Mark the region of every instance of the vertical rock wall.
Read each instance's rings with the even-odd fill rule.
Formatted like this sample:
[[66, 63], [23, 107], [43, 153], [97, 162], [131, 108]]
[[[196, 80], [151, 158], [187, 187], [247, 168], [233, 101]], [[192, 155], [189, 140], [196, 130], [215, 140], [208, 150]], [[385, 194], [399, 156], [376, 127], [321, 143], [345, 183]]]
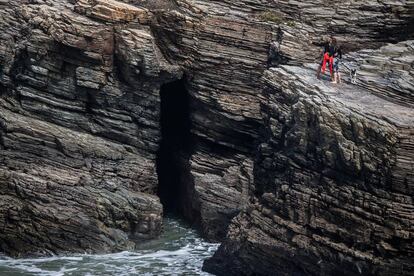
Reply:
[[190, 176], [186, 178], [194, 189], [188, 192], [192, 207], [187, 202], [183, 209], [194, 209], [196, 216], [201, 217], [202, 230], [211, 238], [222, 238], [229, 220], [246, 206], [249, 196], [255, 188], [253, 177], [253, 161], [259, 141], [261, 140], [262, 116], [260, 109], [263, 85], [261, 77], [266, 68], [270, 41], [278, 41], [280, 60], [294, 65], [317, 59], [320, 49], [318, 45], [327, 34], [335, 33], [344, 44], [347, 50], [373, 47], [377, 47], [387, 41], [397, 41], [405, 36], [412, 36], [411, 14], [414, 7], [406, 1], [388, 3], [364, 4], [349, 2], [336, 2], [327, 7], [323, 1], [315, 1], [307, 3], [263, 1], [176, 1], [177, 7], [156, 12], [153, 26], [158, 42], [167, 59], [182, 66], [189, 76], [188, 85], [191, 96], [193, 131], [196, 145], [190, 161]]
[[[410, 1], [367, 2], [335, 1], [328, 7], [324, 1], [212, 1], [194, 0], [160, 1], [66, 0], [9, 1], [0, 1], [1, 30], [0, 61], [0, 225], [4, 230], [0, 237], [5, 253], [18, 255], [25, 248], [26, 252], [103, 251], [132, 248], [131, 240], [152, 237], [159, 232], [162, 208], [157, 197], [156, 154], [159, 148], [160, 85], [186, 77], [186, 87], [190, 96], [191, 151], [177, 167], [185, 170], [182, 176], [181, 212], [190, 220], [198, 222], [207, 238], [226, 240], [214, 258], [207, 263], [206, 269], [219, 274], [272, 274], [275, 269], [286, 276], [296, 272], [310, 274], [409, 273], [412, 254], [412, 165], [412, 42], [408, 41], [374, 50], [385, 43], [411, 39], [414, 35], [412, 22], [414, 7]], [[338, 89], [314, 80], [314, 66], [303, 63], [317, 61], [323, 36], [336, 33], [346, 50], [358, 51], [345, 57], [346, 63], [358, 67], [358, 84]], [[273, 40], [279, 42], [277, 52], [280, 68], [266, 71], [269, 45]]]
[[228, 18], [214, 14], [208, 14], [204, 7], [184, 2], [179, 2], [179, 8], [171, 11], [164, 11], [156, 16], [157, 21], [153, 26], [158, 42], [167, 58], [182, 66], [187, 74], [188, 88], [190, 96], [193, 142], [193, 151], [189, 161], [190, 174], [186, 179], [189, 189], [187, 193], [187, 202], [184, 202], [183, 211], [190, 219], [200, 222], [203, 231], [209, 238], [219, 239], [224, 237], [228, 223], [246, 204], [251, 187], [253, 164], [252, 158], [258, 136], [261, 116], [256, 89], [260, 74], [264, 70], [267, 57], [267, 46], [270, 41], [271, 28], [261, 23], [250, 23], [240, 19]]
[[[264, 73], [265, 88], [262, 109], [267, 130], [264, 142], [260, 146], [255, 165], [255, 180], [256, 194], [249, 207], [231, 222], [226, 240], [212, 259], [204, 264], [207, 270], [220, 275], [271, 275], [276, 271], [282, 275], [302, 274], [319, 275], [412, 275], [413, 199], [414, 172], [413, 146], [414, 115], [413, 109], [392, 103], [378, 97], [369, 90], [346, 84], [337, 87], [315, 79], [314, 68], [305, 68], [290, 66], [282, 66]], [[411, 40], [397, 45], [413, 53]], [[379, 69], [376, 76], [380, 83], [387, 82], [386, 78]], [[382, 56], [383, 60], [392, 61], [393, 57]], [[402, 90], [401, 94], [412, 93], [408, 90]], [[386, 52], [383, 48], [376, 54]], [[393, 87], [387, 92], [392, 93]], [[408, 58], [403, 62], [410, 62]]]
[[161, 231], [162, 207], [156, 194], [158, 182], [155, 165], [156, 154], [160, 138], [159, 121], [159, 88], [162, 83], [178, 78], [181, 74], [177, 68], [168, 64], [155, 44], [149, 28], [138, 23], [142, 20], [142, 10], [122, 5], [111, 15], [99, 16], [103, 8], [88, 12], [87, 7], [77, 10], [100, 20], [94, 20], [74, 12], [75, 7], [63, 1], [39, 1], [33, 4], [12, 1], [2, 5], [0, 67], [1, 107], [0, 120], [1, 155], [0, 162], [0, 199], [1, 250], [12, 255], [41, 253], [78, 252], [103, 252], [132, 248], [134, 240], [153, 238]]

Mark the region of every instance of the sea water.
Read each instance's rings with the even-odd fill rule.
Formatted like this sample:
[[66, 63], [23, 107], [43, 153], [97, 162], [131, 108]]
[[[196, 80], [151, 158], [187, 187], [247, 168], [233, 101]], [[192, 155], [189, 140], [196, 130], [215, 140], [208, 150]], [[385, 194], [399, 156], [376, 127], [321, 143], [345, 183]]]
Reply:
[[128, 251], [110, 254], [100, 255], [92, 255], [86, 254], [82, 255], [60, 256], [40, 258], [20, 259], [15, 259], [4, 257], [0, 257], [0, 276], [26, 276], [30, 275], [58, 276], [62, 275], [75, 276], [116, 275], [116, 276], [131, 275], [211, 275], [200, 270], [204, 260], [212, 255], [218, 249], [218, 244], [209, 243], [200, 237], [197, 232], [178, 219], [172, 218], [166, 218], [164, 222], [164, 231], [158, 239], [153, 240], [140, 244], [137, 249], [133, 252]]

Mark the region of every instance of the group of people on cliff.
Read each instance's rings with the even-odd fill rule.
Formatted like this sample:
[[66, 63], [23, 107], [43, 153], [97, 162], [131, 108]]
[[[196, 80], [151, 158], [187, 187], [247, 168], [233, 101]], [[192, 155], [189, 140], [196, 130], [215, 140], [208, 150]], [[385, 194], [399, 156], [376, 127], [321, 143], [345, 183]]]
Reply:
[[[320, 79], [322, 73], [324, 74], [327, 66], [329, 66], [330, 76], [332, 83], [341, 83], [341, 77], [339, 69], [340, 65], [340, 61], [342, 58], [342, 51], [340, 46], [339, 46], [335, 37], [331, 36], [324, 43], [320, 44], [323, 48], [321, 59], [317, 72], [317, 78]], [[277, 41], [272, 41], [270, 45], [269, 51], [268, 62], [268, 67], [276, 66], [282, 61], [283, 55], [280, 54], [280, 39], [275, 40]]]
[[335, 37], [331, 36], [323, 45], [323, 49], [321, 61], [317, 71], [317, 78], [320, 79], [321, 72], [324, 74], [326, 70], [326, 66], [329, 65], [330, 75], [332, 83], [341, 83], [341, 77], [339, 69], [340, 63], [341, 58], [342, 60], [342, 51], [340, 46], [339, 46]]

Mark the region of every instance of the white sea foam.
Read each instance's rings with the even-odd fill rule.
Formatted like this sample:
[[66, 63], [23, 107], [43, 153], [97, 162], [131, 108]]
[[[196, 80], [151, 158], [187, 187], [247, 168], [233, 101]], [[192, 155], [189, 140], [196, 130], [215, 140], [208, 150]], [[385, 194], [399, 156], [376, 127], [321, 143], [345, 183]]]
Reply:
[[117, 275], [121, 276], [138, 275], [209, 275], [201, 270], [203, 261], [214, 253], [218, 246], [218, 244], [209, 243], [200, 238], [194, 230], [185, 227], [176, 220], [170, 219], [165, 220], [165, 230], [163, 235], [157, 240], [144, 244], [134, 252], [125, 251], [117, 253], [97, 255], [56, 256], [45, 258], [15, 259], [5, 257], [0, 259], [0, 275], [24, 276], [28, 275], [55, 276], [92, 276]]

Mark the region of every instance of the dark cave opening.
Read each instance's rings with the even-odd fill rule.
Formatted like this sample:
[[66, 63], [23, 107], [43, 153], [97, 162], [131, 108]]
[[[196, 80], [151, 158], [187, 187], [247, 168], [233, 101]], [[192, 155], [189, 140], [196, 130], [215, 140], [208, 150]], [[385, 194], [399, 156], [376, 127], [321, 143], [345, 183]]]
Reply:
[[161, 114], [160, 118], [161, 132], [161, 141], [157, 155], [158, 195], [164, 207], [164, 212], [176, 215], [184, 215], [187, 195], [189, 194], [190, 185], [189, 160], [192, 142], [190, 128], [191, 130], [190, 109], [190, 98], [186, 86], [186, 79], [184, 76], [182, 79], [162, 85], [160, 90], [161, 104]]

